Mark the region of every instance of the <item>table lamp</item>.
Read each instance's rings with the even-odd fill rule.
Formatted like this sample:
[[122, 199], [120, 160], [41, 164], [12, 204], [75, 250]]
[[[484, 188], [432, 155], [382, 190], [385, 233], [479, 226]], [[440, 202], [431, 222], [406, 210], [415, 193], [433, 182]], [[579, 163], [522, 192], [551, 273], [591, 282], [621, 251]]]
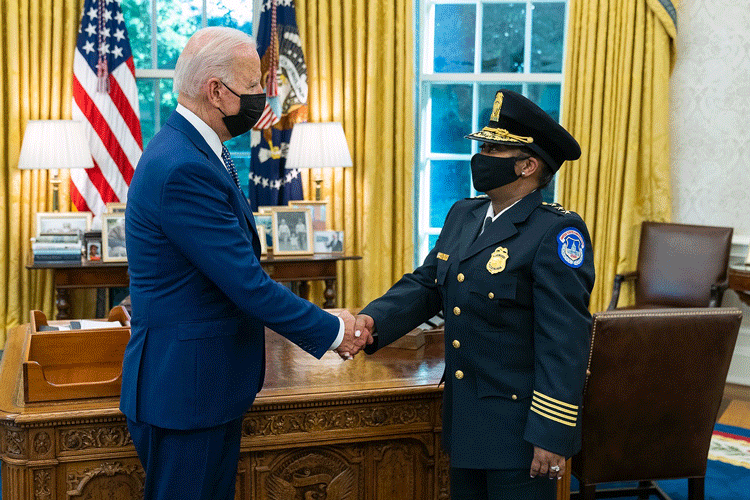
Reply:
[[[338, 167], [349, 167], [353, 165], [342, 126], [340, 122], [325, 122], [323, 123], [298, 123], [293, 128], [286, 160], [286, 169], [303, 169], [312, 168], [316, 169]], [[320, 201], [320, 188], [322, 181], [321, 171], [317, 171], [314, 179], [316, 200]]]
[[86, 168], [92, 168], [94, 165], [84, 127], [82, 122], [70, 120], [29, 120], [26, 125], [18, 165], [18, 169], [44, 169], [52, 171], [50, 182], [53, 188], [53, 211], [59, 211], [59, 169]]

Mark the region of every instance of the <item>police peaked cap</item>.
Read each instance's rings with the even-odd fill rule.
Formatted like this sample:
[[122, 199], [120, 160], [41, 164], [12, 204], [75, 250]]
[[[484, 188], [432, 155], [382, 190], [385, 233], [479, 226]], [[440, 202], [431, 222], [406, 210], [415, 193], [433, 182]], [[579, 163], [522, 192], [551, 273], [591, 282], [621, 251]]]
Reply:
[[481, 131], [465, 136], [466, 138], [490, 143], [527, 148], [538, 154], [555, 173], [564, 161], [578, 159], [582, 153], [579, 144], [567, 131], [542, 109], [522, 95], [508, 89], [502, 89], [497, 92], [488, 126], [484, 127]]

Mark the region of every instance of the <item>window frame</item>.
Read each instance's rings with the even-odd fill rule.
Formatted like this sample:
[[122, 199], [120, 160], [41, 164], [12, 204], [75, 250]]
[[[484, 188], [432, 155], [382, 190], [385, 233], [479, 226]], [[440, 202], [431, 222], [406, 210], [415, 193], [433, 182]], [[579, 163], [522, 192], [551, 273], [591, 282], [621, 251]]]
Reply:
[[[418, 132], [415, 145], [418, 153], [415, 159], [415, 191], [414, 196], [416, 223], [414, 227], [414, 251], [415, 265], [421, 264], [430, 249], [430, 237], [439, 234], [442, 227], [430, 227], [430, 187], [432, 162], [442, 160], [469, 161], [472, 155], [478, 153], [478, 141], [472, 141], [471, 152], [451, 154], [431, 152], [431, 91], [434, 84], [472, 84], [472, 131], [478, 130], [487, 123], [480, 123], [479, 110], [479, 86], [494, 83], [499, 85], [508, 84], [521, 85], [523, 94], [528, 96], [528, 85], [547, 84], [559, 85], [561, 96], [559, 114], [562, 120], [562, 97], [564, 93], [564, 77], [570, 4], [569, 0], [414, 0], [418, 3], [417, 34], [416, 83], [417, 105], [416, 128]], [[482, 73], [482, 35], [484, 6], [488, 4], [526, 4], [526, 15], [524, 37], [524, 72], [504, 72]], [[434, 54], [435, 5], [447, 5], [474, 5], [476, 9], [474, 59], [474, 72], [452, 73], [434, 73]], [[561, 73], [531, 73], [531, 64], [533, 5], [542, 3], [563, 3], [565, 14], [563, 29], [564, 37], [562, 48]], [[470, 185], [470, 196], [476, 196], [476, 191]], [[557, 186], [555, 182], [555, 198], [557, 198]]]

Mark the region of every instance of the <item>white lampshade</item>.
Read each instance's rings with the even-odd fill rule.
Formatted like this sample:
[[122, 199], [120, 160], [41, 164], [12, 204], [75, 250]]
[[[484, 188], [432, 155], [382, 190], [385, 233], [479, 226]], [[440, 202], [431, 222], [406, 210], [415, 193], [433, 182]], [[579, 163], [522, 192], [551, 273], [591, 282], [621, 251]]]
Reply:
[[352, 161], [342, 126], [340, 122], [327, 122], [323, 123], [297, 123], [293, 128], [286, 160], [286, 169], [322, 168], [339, 167], [352, 167]]
[[70, 120], [30, 120], [27, 124], [25, 131], [18, 165], [18, 169], [57, 169], [90, 168], [94, 166], [83, 124], [82, 122]]

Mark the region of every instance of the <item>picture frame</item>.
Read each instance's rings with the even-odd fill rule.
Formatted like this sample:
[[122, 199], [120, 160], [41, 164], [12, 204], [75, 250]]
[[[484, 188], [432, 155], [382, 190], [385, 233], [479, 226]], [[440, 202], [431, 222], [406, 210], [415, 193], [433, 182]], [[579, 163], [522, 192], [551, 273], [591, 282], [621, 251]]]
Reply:
[[126, 203], [114, 202], [110, 202], [105, 204], [105, 213], [110, 214], [125, 213]]
[[263, 214], [269, 214], [273, 212], [274, 210], [278, 208], [278, 206], [259, 206], [258, 209], [258, 213]]
[[86, 260], [89, 262], [96, 262], [102, 260], [102, 239], [93, 238], [86, 241]]
[[310, 209], [312, 214], [312, 219], [313, 231], [322, 231], [327, 229], [327, 201], [294, 200], [296, 201], [289, 201], [289, 207], [305, 207]]
[[261, 245], [261, 255], [267, 255], [268, 253], [268, 247], [266, 239], [266, 233], [265, 226], [261, 225], [258, 225], [257, 227], [260, 241]]
[[312, 221], [311, 211], [307, 208], [279, 207], [272, 212], [273, 230], [273, 251], [274, 255], [309, 255], [314, 253], [313, 246]]
[[127, 262], [127, 256], [125, 242], [125, 214], [120, 213], [116, 214], [102, 214], [102, 261], [107, 262]]
[[35, 233], [37, 237], [43, 234], [79, 234], [82, 238], [84, 233], [90, 230], [92, 222], [92, 212], [38, 212], [36, 215], [36, 224]]
[[273, 247], [273, 226], [272, 217], [271, 213], [260, 213], [256, 212], [252, 215], [254, 215], [256, 226], [258, 229], [263, 225], [265, 232], [266, 247], [267, 251], [271, 250]]
[[337, 231], [327, 230], [325, 231], [314, 231], [314, 249], [315, 253], [344, 253], [344, 231]]

